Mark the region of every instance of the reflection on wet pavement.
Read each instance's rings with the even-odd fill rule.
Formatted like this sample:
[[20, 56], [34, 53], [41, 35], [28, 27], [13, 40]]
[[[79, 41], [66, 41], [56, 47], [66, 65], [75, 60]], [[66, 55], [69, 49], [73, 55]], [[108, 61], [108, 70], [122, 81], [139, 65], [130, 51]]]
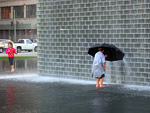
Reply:
[[63, 83], [53, 82], [54, 83], [43, 82], [35, 83], [33, 82], [17, 81], [5, 80], [7, 79], [3, 80], [0, 80], [0, 111], [2, 111], [2, 113], [115, 113], [125, 113], [129, 113], [129, 110], [132, 113], [149, 113], [150, 108], [149, 107], [150, 101], [150, 97], [140, 96], [136, 96], [131, 94], [117, 93], [112, 91], [108, 93], [105, 89], [105, 88], [97, 90], [95, 89], [95, 85], [87, 85]]
[[27, 59], [29, 60], [16, 61], [15, 63], [16, 69], [15, 73], [9, 73], [9, 66], [8, 62], [1, 62], [0, 67], [0, 113], [149, 113], [150, 109], [149, 107], [150, 101], [150, 87], [145, 87], [147, 88], [141, 87], [142, 88], [135, 87], [107, 84], [105, 83], [106, 87], [96, 90], [95, 87], [95, 81], [90, 81], [71, 79], [53, 77], [39, 76], [38, 77], [37, 72], [36, 59]]
[[15, 96], [16, 92], [16, 87], [11, 86], [7, 86], [6, 89], [6, 98], [5, 103], [7, 107], [5, 108], [8, 109], [4, 112], [11, 112], [13, 109], [15, 105], [16, 95]]

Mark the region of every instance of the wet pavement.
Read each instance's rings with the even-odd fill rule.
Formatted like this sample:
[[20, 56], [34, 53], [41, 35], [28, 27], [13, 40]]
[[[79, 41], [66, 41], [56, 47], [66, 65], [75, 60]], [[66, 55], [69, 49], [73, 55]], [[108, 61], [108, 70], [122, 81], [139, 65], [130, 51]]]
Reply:
[[88, 81], [72, 79], [49, 77], [38, 76], [36, 73], [37, 71], [36, 63], [36, 59], [31, 59], [33, 60], [28, 59], [27, 61], [23, 60], [16, 61], [15, 64], [17, 69], [13, 74], [8, 71], [9, 67], [6, 66], [4, 62], [0, 62], [3, 63], [0, 68], [0, 113], [150, 113], [150, 87], [127, 86], [112, 84], [105, 84], [106, 87], [99, 89], [95, 90], [95, 81]]

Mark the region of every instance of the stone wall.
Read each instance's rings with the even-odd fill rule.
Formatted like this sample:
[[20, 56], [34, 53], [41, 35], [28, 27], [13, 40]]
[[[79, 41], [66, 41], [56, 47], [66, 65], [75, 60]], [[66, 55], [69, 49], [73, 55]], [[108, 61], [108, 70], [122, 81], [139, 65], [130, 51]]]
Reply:
[[60, 0], [37, 0], [37, 19], [38, 23], [39, 53], [39, 59], [38, 64], [39, 70], [39, 74], [42, 75], [69, 77], [84, 79], [90, 79], [91, 67], [93, 58], [87, 54], [88, 48], [93, 45], [99, 43], [110, 43], [114, 44], [120, 48], [121, 50], [125, 52], [126, 56], [123, 61], [113, 62], [107, 62], [107, 69], [105, 81], [113, 83], [127, 84], [150, 85], [150, 20], [150, 0]]

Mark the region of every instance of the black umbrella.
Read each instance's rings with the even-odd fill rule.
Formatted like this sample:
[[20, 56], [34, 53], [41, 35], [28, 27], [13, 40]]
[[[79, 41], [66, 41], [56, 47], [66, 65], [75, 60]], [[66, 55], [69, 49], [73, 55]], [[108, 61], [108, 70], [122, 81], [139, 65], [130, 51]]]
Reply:
[[112, 44], [108, 44], [104, 43], [102, 44], [98, 44], [93, 46], [89, 48], [88, 53], [89, 54], [93, 56], [93, 58], [98, 51], [98, 48], [104, 48], [104, 55], [108, 55], [107, 56], [106, 60], [109, 61], [113, 61], [122, 60], [125, 55], [121, 50], [114, 45]]

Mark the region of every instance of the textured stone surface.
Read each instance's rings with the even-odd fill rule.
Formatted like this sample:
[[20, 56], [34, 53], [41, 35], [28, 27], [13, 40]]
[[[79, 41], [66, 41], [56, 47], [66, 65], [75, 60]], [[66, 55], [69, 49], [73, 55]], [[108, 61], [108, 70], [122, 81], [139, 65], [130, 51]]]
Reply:
[[107, 69], [106, 76], [105, 80], [109, 82], [126, 84], [149, 85], [150, 77], [150, 37], [150, 0], [60, 0], [37, 0], [37, 17], [38, 25], [39, 51], [39, 60], [38, 64], [39, 70], [39, 74], [44, 75], [57, 76], [72, 77], [84, 79], [90, 79], [91, 67], [92, 62], [93, 58], [87, 54], [88, 48], [93, 45], [97, 43], [110, 43], [114, 44], [124, 51], [126, 55], [125, 59], [123, 61], [113, 62], [107, 62]]

